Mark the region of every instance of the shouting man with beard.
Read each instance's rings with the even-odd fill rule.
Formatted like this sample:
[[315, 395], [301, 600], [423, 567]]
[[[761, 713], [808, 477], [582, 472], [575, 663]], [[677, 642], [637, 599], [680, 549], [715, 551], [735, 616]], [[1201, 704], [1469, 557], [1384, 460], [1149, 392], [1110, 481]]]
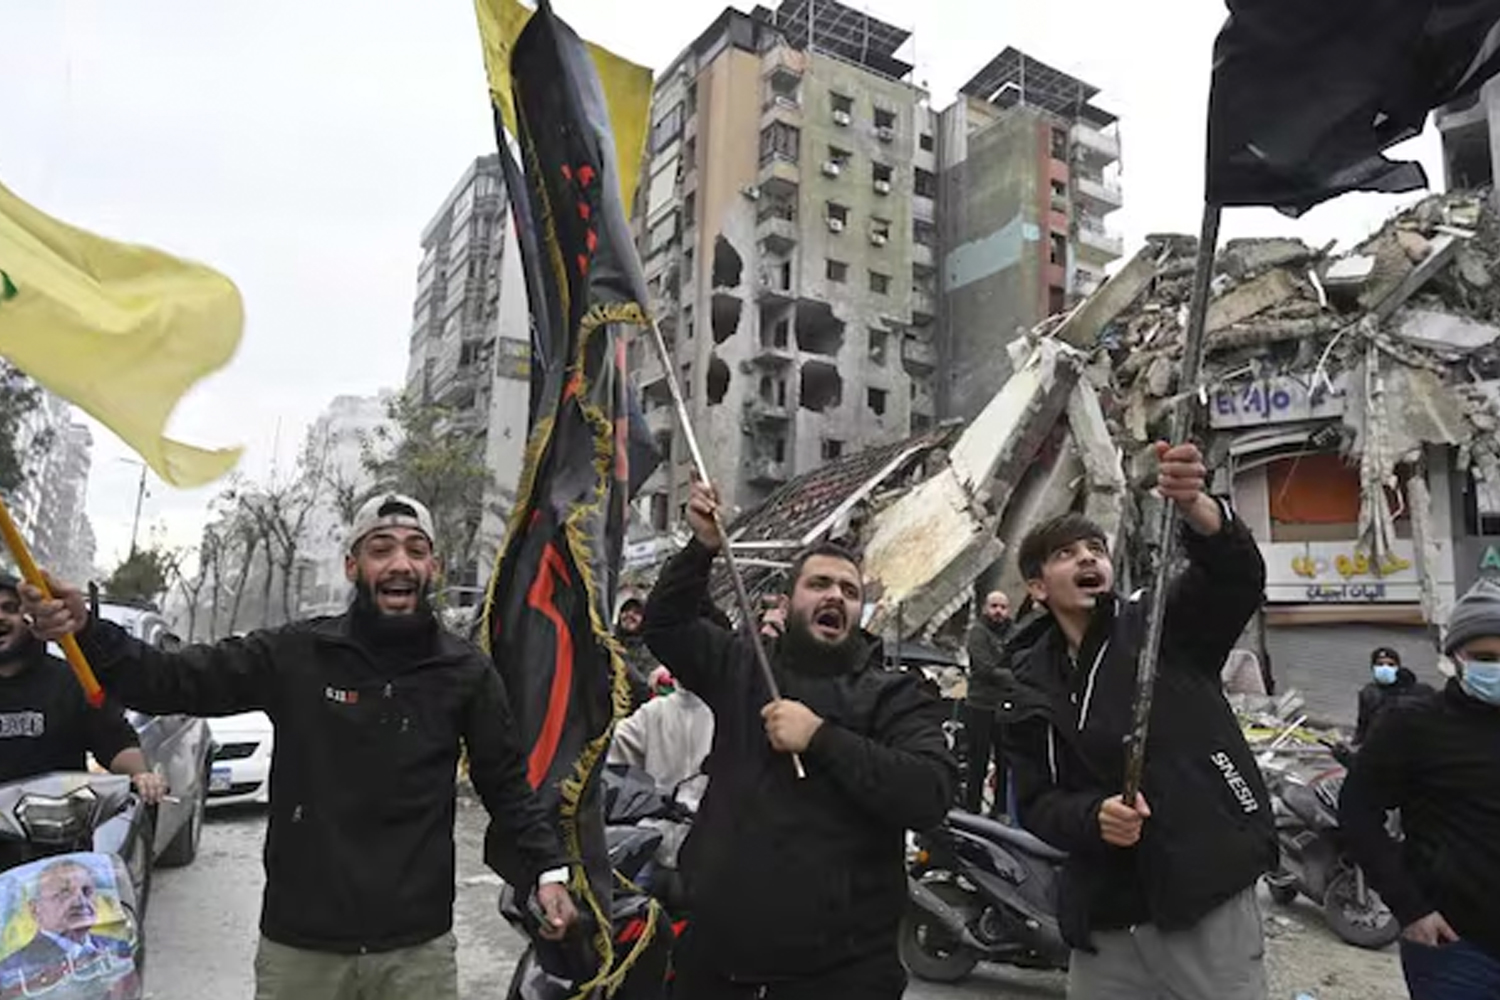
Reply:
[[169, 653], [144, 645], [110, 623], [91, 620], [77, 588], [56, 583], [51, 601], [32, 588], [22, 588], [25, 606], [41, 639], [75, 633], [107, 690], [134, 708], [155, 714], [218, 716], [264, 710], [276, 725], [260, 942], [255, 964], [257, 1000], [457, 1000], [457, 975], [453, 934], [455, 782], [461, 744], [467, 749], [470, 779], [493, 820], [491, 832], [525, 870], [500, 872], [514, 885], [536, 885], [547, 937], [561, 938], [576, 916], [566, 885], [568, 871], [558, 838], [526, 778], [526, 763], [499, 674], [480, 651], [439, 627], [429, 599], [438, 567], [431, 514], [415, 499], [389, 493], [373, 499], [358, 512], [349, 539], [345, 572], [357, 591], [348, 613]]
[[[783, 699], [774, 701], [757, 664], [752, 636], [739, 636], [701, 615], [719, 540], [714, 521], [717, 499], [711, 488], [695, 483], [687, 510], [694, 539], [664, 567], [646, 607], [646, 640], [663, 665], [713, 709], [716, 729], [706, 770], [710, 784], [680, 859], [694, 919], [676, 955], [678, 994], [696, 1000], [894, 1000], [902, 995], [907, 979], [896, 952], [896, 937], [907, 896], [903, 832], [941, 823], [952, 797], [957, 774], [940, 727], [948, 713], [914, 675], [880, 670], [878, 653], [859, 632], [864, 585], [857, 558], [835, 545], [819, 545], [799, 556], [790, 572], [785, 629], [770, 655]], [[799, 780], [791, 755], [799, 754], [808, 776]]]

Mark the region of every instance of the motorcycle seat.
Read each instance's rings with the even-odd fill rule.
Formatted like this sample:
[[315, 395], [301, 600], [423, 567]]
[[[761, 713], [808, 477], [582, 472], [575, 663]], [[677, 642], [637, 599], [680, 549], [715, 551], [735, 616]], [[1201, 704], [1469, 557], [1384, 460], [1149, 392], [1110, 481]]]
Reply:
[[1008, 826], [992, 819], [960, 810], [952, 810], [948, 815], [948, 822], [956, 828], [997, 843], [1012, 847], [1026, 854], [1046, 861], [1059, 862], [1067, 859], [1067, 854], [1021, 828]]

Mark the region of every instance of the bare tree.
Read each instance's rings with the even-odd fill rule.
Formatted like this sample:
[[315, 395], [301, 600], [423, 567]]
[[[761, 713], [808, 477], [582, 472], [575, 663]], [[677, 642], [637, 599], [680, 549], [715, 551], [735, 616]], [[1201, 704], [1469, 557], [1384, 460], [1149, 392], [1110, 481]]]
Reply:
[[205, 546], [200, 548], [197, 571], [191, 579], [178, 570], [176, 574], [178, 586], [186, 602], [188, 618], [186, 641], [190, 643], [196, 641], [196, 633], [202, 595], [210, 575], [210, 566], [205, 557], [203, 549], [209, 545], [210, 534], [205, 530]]

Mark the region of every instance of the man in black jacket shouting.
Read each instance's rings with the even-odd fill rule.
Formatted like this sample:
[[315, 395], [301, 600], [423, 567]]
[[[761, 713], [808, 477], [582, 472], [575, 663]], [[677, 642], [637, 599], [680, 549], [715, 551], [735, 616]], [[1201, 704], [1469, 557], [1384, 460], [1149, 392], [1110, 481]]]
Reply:
[[1022, 824], [1069, 854], [1060, 901], [1063, 931], [1073, 948], [1069, 988], [1071, 1000], [1155, 1000], [1261, 1000], [1266, 996], [1262, 931], [1254, 888], [1277, 858], [1270, 804], [1259, 771], [1220, 688], [1220, 667], [1264, 595], [1265, 569], [1254, 539], [1224, 504], [1203, 493], [1206, 471], [1196, 446], [1159, 447], [1159, 491], [1182, 512], [1188, 568], [1171, 584], [1141, 794], [1134, 803], [1122, 801], [1126, 735], [1130, 731], [1138, 653], [1144, 638], [1147, 601], [1116, 596], [1114, 571], [1103, 530], [1076, 514], [1037, 527], [1024, 541], [1018, 557], [1032, 597], [1050, 612], [1012, 642], [1020, 690], [1000, 714], [1010, 739]]
[[[756, 663], [752, 637], [740, 637], [700, 616], [719, 539], [713, 522], [717, 497], [703, 484], [694, 484], [687, 513], [695, 538], [663, 569], [645, 610], [647, 642], [664, 665], [714, 710], [716, 730], [706, 769], [710, 784], [680, 860], [692, 907], [692, 924], [677, 953], [677, 994], [693, 1000], [893, 1000], [903, 994], [907, 978], [896, 954], [897, 929], [907, 899], [903, 832], [939, 824], [953, 795], [956, 773], [941, 730], [946, 711], [914, 676], [870, 667], [870, 648], [859, 632], [864, 586], [856, 557], [833, 545], [818, 546], [801, 555], [792, 568], [785, 630], [771, 656], [783, 698], [774, 702]], [[792, 755], [799, 754], [808, 777], [798, 779]]]
[[423, 505], [407, 496], [387, 495], [372, 499], [355, 517], [345, 567], [357, 591], [350, 612], [168, 654], [141, 643], [108, 622], [90, 620], [83, 597], [74, 587], [56, 584], [51, 602], [31, 587], [22, 592], [40, 638], [76, 633], [105, 687], [130, 707], [155, 714], [223, 715], [264, 710], [276, 726], [260, 947], [256, 959], [256, 1000], [457, 1000], [457, 975], [453, 935], [455, 783], [461, 743], [467, 747], [471, 781], [524, 871], [501, 872], [513, 885], [536, 885], [549, 936], [560, 937], [575, 918], [564, 855], [539, 799], [534, 796], [499, 673], [483, 653], [439, 627], [429, 600], [436, 569], [431, 516]]

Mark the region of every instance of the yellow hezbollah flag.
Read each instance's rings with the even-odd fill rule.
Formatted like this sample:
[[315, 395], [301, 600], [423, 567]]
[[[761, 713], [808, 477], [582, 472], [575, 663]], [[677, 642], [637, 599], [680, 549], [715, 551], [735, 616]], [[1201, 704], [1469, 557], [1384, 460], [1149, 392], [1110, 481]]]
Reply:
[[[595, 44], [586, 42], [605, 95], [616, 151], [623, 204], [628, 207], [633, 202], [645, 148], [653, 85], [652, 70], [627, 61]], [[518, 135], [511, 86], [511, 54], [517, 39], [535, 11], [514, 0], [475, 0], [486, 69], [493, 103], [501, 112], [506, 130], [513, 135]]]
[[240, 293], [229, 279], [207, 267], [145, 247], [116, 243], [62, 223], [33, 208], [0, 184], [0, 353], [41, 385], [91, 414], [138, 452], [164, 481], [182, 488], [202, 485], [225, 475], [238, 461], [240, 449], [209, 451], [170, 440], [163, 435], [169, 416], [190, 386], [226, 364], [239, 345], [244, 321]]

